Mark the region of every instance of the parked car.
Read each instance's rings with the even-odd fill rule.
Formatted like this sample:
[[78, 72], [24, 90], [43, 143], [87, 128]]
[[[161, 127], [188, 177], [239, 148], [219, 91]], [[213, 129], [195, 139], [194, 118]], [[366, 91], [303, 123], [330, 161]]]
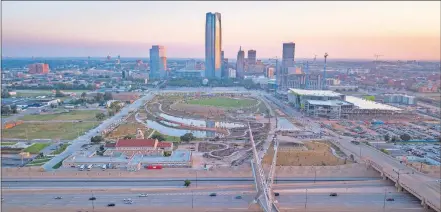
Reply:
[[280, 196], [280, 193], [275, 192], [274, 195], [276, 196]]

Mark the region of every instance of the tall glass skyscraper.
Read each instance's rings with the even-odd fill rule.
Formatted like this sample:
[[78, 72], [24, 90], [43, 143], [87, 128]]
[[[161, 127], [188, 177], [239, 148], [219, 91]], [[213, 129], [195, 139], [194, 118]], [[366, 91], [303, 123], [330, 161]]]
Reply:
[[163, 79], [167, 77], [167, 67], [166, 50], [164, 46], [155, 45], [154, 44], [150, 50], [150, 71], [149, 78], [154, 79]]
[[222, 37], [221, 18], [221, 14], [216, 12], [217, 13], [207, 13], [206, 16], [205, 44], [205, 77], [209, 79], [218, 78], [219, 80], [222, 76], [222, 62], [221, 58], [222, 44]]

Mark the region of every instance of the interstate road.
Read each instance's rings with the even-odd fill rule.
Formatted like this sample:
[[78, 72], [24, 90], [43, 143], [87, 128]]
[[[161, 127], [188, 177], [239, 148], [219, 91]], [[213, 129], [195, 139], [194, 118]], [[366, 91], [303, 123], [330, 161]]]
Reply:
[[[57, 188], [61, 189], [66, 188], [91, 188], [95, 189], [100, 188], [182, 188], [184, 179], [180, 180], [149, 181], [141, 180], [105, 180], [101, 181], [97, 180], [88, 180], [84, 181], [72, 180], [41, 181], [37, 180], [23, 181], [14, 181], [10, 180], [6, 181], [2, 181], [2, 189], [26, 189], [35, 188], [42, 189]], [[334, 186], [337, 185], [345, 187], [351, 187], [352, 185], [363, 186], [373, 186], [386, 185], [387, 181], [368, 179], [354, 179], [351, 181], [334, 181], [336, 180], [329, 181], [321, 179], [316, 181], [316, 183], [312, 180], [304, 181], [286, 179], [275, 182], [274, 186], [283, 184], [288, 185], [303, 186], [301, 185], [316, 186], [330, 185]], [[211, 180], [203, 179], [205, 180], [192, 181], [192, 187], [217, 186], [254, 185], [254, 181], [250, 180]]]
[[[174, 208], [180, 211], [190, 211], [194, 209], [210, 208], [204, 211], [242, 211], [250, 211], [249, 206], [255, 195], [255, 191], [245, 192], [241, 191], [209, 190], [205, 191], [160, 193], [147, 193], [147, 197], [138, 197], [139, 193], [123, 193], [119, 192], [97, 193], [76, 193], [62, 194], [54, 193], [28, 194], [17, 194], [3, 193], [3, 197], [2, 208], [7, 211], [54, 211], [59, 210], [70, 211], [161, 211]], [[281, 194], [276, 199], [282, 211], [355, 211], [360, 212], [364, 211], [413, 212], [420, 212], [424, 211], [420, 205], [419, 200], [405, 193], [398, 193], [393, 186], [384, 186], [386, 187], [358, 188], [351, 188], [349, 192], [343, 191], [336, 191], [337, 188], [305, 189], [274, 189]], [[135, 202], [131, 205], [122, 203], [125, 198], [130, 198]], [[338, 192], [338, 197], [333, 197], [329, 196], [329, 192]], [[394, 199], [396, 201], [384, 201], [385, 195]], [[115, 203], [116, 207], [112, 208], [105, 207], [110, 203]], [[92, 202], [87, 199], [92, 196], [96, 196], [96, 200]], [[213, 192], [217, 192], [217, 197], [211, 197], [208, 195]], [[57, 200], [53, 198], [61, 195], [63, 199]], [[236, 195], [241, 195], [243, 199], [236, 199]]]

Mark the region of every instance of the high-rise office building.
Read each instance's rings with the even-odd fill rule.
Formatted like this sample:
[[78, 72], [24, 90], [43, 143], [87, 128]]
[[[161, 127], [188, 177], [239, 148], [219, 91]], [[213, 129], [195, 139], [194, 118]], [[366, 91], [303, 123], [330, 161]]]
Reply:
[[248, 50], [248, 64], [252, 65], [256, 64], [256, 50]]
[[28, 70], [29, 74], [46, 74], [50, 72], [49, 67], [49, 65], [44, 63], [34, 63], [36, 64], [32, 64], [28, 65]]
[[164, 46], [155, 45], [154, 44], [150, 50], [150, 74], [149, 78], [154, 79], [163, 79], [167, 77], [168, 76], [167, 69], [167, 65], [166, 50]]
[[280, 70], [281, 73], [276, 73], [278, 88], [284, 90], [288, 89], [287, 85], [287, 81], [288, 73], [289, 68], [295, 67], [295, 43], [292, 42], [288, 43], [283, 43], [282, 67]]
[[244, 74], [245, 64], [245, 55], [244, 51], [243, 51], [240, 46], [240, 49], [237, 55], [236, 66], [236, 77], [239, 78], [243, 78]]
[[205, 77], [208, 78], [218, 78], [218, 79], [222, 77], [222, 61], [221, 57], [222, 45], [222, 38], [221, 17], [221, 13], [206, 13], [205, 40]]

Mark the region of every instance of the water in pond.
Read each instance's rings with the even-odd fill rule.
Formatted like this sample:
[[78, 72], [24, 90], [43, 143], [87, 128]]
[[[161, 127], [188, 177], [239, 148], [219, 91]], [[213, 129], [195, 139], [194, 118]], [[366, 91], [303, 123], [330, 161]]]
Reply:
[[206, 120], [208, 121], [202, 120], [192, 119], [177, 117], [162, 113], [158, 114], [163, 118], [173, 121], [179, 122], [188, 125], [190, 125], [202, 127], [207, 127], [211, 128], [216, 127], [224, 127], [229, 128], [241, 127], [245, 126], [242, 124], [227, 122], [218, 122], [212, 121]]
[[277, 125], [279, 130], [298, 130], [298, 128], [288, 120], [287, 119], [282, 117], [278, 117], [277, 120]]
[[[187, 133], [193, 133], [194, 136], [199, 138], [210, 137], [214, 137], [220, 134], [217, 134], [219, 133], [208, 131], [192, 130], [182, 129], [178, 129], [169, 127], [162, 125], [155, 121], [149, 120], [147, 120], [147, 126], [163, 134], [173, 136], [181, 136]], [[166, 123], [169, 124], [171, 123]]]

